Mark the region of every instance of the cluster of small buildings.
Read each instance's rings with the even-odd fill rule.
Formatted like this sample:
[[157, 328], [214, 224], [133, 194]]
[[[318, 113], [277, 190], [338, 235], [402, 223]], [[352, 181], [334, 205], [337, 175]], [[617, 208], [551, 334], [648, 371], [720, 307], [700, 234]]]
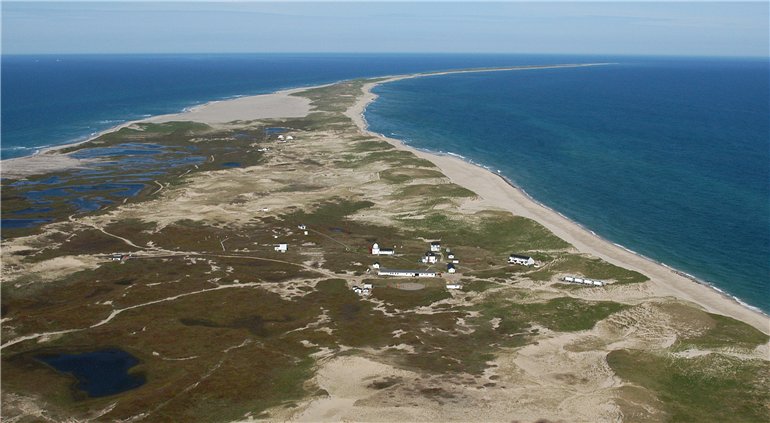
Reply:
[[294, 140], [294, 137], [290, 135], [285, 136], [283, 135], [278, 135], [277, 137], [277, 141], [279, 142], [283, 142], [290, 141]]
[[[277, 243], [279, 244], [274, 244], [274, 249], [276, 252], [285, 253], [288, 249], [288, 244], [286, 243]], [[300, 224], [297, 226], [299, 230], [303, 232], [303, 235], [307, 236], [308, 234], [308, 230], [306, 225], [304, 224]], [[278, 238], [278, 236], [274, 234], [274, 238]]]
[[604, 286], [606, 283], [600, 280], [594, 280], [586, 278], [582, 278], [570, 276], [565, 276], [562, 280], [566, 282], [580, 284], [595, 286]]
[[370, 283], [363, 282], [361, 286], [356, 285], [352, 287], [353, 291], [357, 294], [361, 296], [368, 296], [370, 295], [372, 290], [373, 290], [373, 285]]
[[[432, 270], [417, 270], [389, 269], [381, 268], [380, 262], [375, 262], [371, 267], [377, 271], [378, 276], [410, 277], [423, 278], [431, 278], [441, 276], [440, 272]], [[428, 250], [419, 261], [424, 264], [434, 264], [438, 263], [441, 252], [441, 243], [438, 241], [432, 241]], [[454, 274], [457, 270], [455, 266], [459, 261], [447, 247], [446, 251], [447, 273]], [[380, 248], [378, 244], [374, 243], [369, 251], [374, 255], [394, 255], [394, 250]], [[458, 289], [462, 286], [458, 284], [448, 284], [446, 288], [453, 289]]]

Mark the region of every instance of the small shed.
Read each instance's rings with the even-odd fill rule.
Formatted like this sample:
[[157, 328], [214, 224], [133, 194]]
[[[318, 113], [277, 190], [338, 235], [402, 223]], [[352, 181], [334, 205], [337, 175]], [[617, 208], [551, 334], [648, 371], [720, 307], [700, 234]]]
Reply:
[[284, 243], [279, 243], [281, 244], [277, 244], [274, 246], [274, 250], [278, 252], [284, 253], [286, 252], [288, 248], [288, 244]]

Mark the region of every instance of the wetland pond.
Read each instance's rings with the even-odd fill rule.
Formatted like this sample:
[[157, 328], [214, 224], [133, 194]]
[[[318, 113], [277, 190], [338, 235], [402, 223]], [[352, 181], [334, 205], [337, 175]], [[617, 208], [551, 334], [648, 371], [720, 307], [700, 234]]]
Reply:
[[36, 355], [36, 359], [45, 363], [62, 373], [69, 374], [77, 378], [76, 389], [84, 392], [90, 397], [101, 397], [113, 395], [137, 388], [145, 383], [146, 379], [144, 375], [131, 374], [127, 371], [141, 362], [127, 352], [114, 348], [73, 354], [46, 354]]

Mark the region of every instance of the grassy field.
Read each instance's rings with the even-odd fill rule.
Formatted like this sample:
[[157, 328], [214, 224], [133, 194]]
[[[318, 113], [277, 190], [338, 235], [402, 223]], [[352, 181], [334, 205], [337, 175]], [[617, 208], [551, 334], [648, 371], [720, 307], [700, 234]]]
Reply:
[[765, 361], [744, 361], [717, 354], [687, 359], [638, 351], [618, 350], [610, 353], [607, 358], [610, 367], [624, 380], [647, 389], [663, 404], [667, 422], [758, 422], [770, 420], [770, 409], [768, 405], [767, 387], [770, 382], [770, 365]]

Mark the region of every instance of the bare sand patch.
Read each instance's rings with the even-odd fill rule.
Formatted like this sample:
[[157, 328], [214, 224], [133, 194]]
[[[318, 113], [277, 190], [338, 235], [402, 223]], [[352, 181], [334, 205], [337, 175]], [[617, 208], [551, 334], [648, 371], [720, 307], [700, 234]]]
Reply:
[[172, 121], [192, 121], [210, 124], [218, 124], [236, 121], [250, 121], [260, 119], [303, 117], [307, 115], [311, 109], [309, 98], [289, 95], [299, 90], [295, 89], [268, 94], [236, 98], [230, 100], [210, 102], [181, 113], [162, 115], [153, 117], [143, 120], [143, 122], [161, 123]]

